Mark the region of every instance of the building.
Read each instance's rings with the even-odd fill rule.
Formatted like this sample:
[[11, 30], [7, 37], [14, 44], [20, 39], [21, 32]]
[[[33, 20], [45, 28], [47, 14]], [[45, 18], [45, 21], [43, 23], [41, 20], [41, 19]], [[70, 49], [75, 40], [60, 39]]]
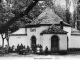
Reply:
[[35, 45], [39, 44], [42, 45], [44, 51], [46, 46], [47, 46], [50, 52], [51, 51], [67, 51], [68, 47], [68, 40], [70, 39], [71, 29], [70, 25], [65, 22], [56, 14], [55, 14], [54, 10], [50, 9], [52, 8], [47, 7], [38, 17], [38, 18], [35, 19], [32, 23], [28, 24], [27, 24], [25, 28], [21, 28], [15, 32], [10, 35], [9, 41], [10, 45], [9, 43], [10, 46], [15, 45], [13, 46], [17, 47], [17, 45], [23, 43], [21, 44], [25, 45], [25, 47], [29, 46], [32, 50], [34, 46]]

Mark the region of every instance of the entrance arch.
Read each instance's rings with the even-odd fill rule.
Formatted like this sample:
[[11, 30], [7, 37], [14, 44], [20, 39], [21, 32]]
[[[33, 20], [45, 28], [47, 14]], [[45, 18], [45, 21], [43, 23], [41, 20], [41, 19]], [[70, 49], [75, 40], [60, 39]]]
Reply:
[[57, 35], [53, 35], [51, 38], [51, 52], [55, 53], [59, 51], [59, 37]]
[[31, 38], [31, 47], [33, 51], [35, 50], [36, 46], [36, 38], [37, 37], [33, 36]]

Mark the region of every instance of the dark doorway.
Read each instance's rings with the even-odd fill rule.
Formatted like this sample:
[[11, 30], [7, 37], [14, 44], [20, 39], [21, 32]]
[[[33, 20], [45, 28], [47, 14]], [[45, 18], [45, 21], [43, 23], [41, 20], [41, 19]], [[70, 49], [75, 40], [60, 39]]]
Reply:
[[57, 35], [53, 35], [51, 38], [51, 52], [55, 53], [59, 52], [59, 37]]
[[37, 37], [33, 36], [31, 38], [31, 47], [34, 52], [35, 52], [36, 48], [36, 38]]

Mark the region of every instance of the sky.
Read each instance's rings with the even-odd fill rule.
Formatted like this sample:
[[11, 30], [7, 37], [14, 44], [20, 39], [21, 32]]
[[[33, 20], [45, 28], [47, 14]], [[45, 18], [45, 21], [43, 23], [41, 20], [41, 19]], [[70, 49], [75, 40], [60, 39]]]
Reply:
[[[69, 10], [72, 14], [73, 13], [76, 7], [76, 2], [79, 0], [69, 0], [69, 2], [68, 6], [69, 4]], [[66, 9], [66, 1], [68, 1], [68, 0], [52, 0], [54, 4], [55, 1], [55, 5], [59, 5], [63, 8]]]
[[73, 0], [70, 0], [70, 10], [69, 10], [72, 14], [74, 11], [74, 5], [73, 7], [74, 3], [73, 5]]

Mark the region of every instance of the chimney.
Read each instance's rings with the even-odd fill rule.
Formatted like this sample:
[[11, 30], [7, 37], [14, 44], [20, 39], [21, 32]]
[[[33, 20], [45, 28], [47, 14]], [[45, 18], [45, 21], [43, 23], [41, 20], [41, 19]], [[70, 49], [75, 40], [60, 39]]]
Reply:
[[63, 21], [60, 21], [60, 28], [63, 29]]

